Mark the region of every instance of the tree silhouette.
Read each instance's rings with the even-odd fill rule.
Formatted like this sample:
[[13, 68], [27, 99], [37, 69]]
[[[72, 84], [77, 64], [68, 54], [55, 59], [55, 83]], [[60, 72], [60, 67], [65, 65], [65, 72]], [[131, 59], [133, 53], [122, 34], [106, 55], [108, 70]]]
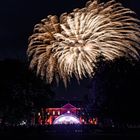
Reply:
[[5, 121], [12, 124], [24, 119], [29, 120], [31, 119], [31, 115], [39, 110], [40, 110], [41, 107], [48, 106], [51, 104], [54, 96], [54, 94], [51, 89], [50, 85], [47, 85], [33, 74], [33, 73], [28, 70], [28, 68], [27, 64], [14, 60], [8, 60], [0, 62], [1, 67], [0, 72], [0, 78], [1, 76], [0, 82], [1, 86], [0, 87], [0, 118], [1, 118]]

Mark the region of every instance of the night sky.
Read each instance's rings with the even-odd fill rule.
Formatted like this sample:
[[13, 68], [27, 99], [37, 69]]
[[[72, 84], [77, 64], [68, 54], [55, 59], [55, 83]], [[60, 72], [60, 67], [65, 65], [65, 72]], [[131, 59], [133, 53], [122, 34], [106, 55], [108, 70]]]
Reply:
[[[27, 60], [26, 52], [28, 43], [28, 38], [32, 33], [32, 32], [34, 25], [38, 23], [42, 19], [46, 17], [50, 14], [54, 15], [54, 14], [59, 16], [62, 13], [68, 11], [66, 12], [70, 12], [75, 8], [79, 7], [83, 8], [87, 0], [34, 0], [2, 0], [0, 3], [0, 60], [7, 59], [17, 59], [21, 61], [26, 62]], [[80, 87], [74, 80], [66, 90], [62, 85], [58, 88], [54, 88], [54, 89], [57, 94], [57, 98], [61, 98], [61, 97], [65, 96], [66, 99], [69, 99], [69, 97], [78, 98], [82, 98], [84, 94], [88, 93], [88, 84], [87, 80], [82, 81]], [[122, 2], [124, 6], [129, 8], [135, 11], [140, 18], [140, 1], [138, 0], [115, 0]], [[103, 1], [107, 1], [105, 0], [100, 0]]]
[[[42, 19], [46, 17], [50, 14], [55, 15], [53, 14], [59, 15], [65, 11], [70, 12], [75, 8], [80, 7], [84, 7], [85, 4], [87, 0], [38, 0], [40, 1], [34, 0], [28, 0], [30, 1], [24, 0], [19, 0], [21, 1], [15, 0], [2, 0], [0, 4], [0, 30], [1, 34], [0, 35], [0, 59], [9, 58], [14, 58], [22, 60], [26, 60], [26, 53], [28, 38], [32, 33], [32, 32], [34, 25], [38, 23]], [[139, 16], [140, 14], [140, 2], [137, 0], [116, 0], [122, 2], [125, 7], [128, 7], [135, 11]], [[100, 0], [103, 1], [108, 1], [106, 0]]]

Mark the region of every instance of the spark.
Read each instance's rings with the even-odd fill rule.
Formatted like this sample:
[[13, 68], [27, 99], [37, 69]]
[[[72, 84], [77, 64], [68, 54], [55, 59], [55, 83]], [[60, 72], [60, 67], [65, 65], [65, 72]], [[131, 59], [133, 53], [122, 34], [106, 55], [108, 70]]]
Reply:
[[101, 53], [106, 61], [112, 61], [116, 58], [124, 57], [137, 60], [139, 59], [140, 39], [140, 20], [135, 17], [135, 12], [127, 8], [123, 7], [121, 3], [116, 2], [112, 0], [106, 3], [99, 3], [98, 0], [91, 0], [93, 1], [88, 1], [85, 7], [81, 9], [75, 9], [70, 13], [64, 13], [59, 17], [50, 15], [45, 19], [42, 20], [39, 24], [35, 25], [33, 33], [29, 38], [29, 43], [27, 52], [30, 62], [30, 69], [37, 69], [37, 74], [39, 75], [49, 83], [52, 83], [53, 80], [59, 81], [62, 80], [66, 86], [71, 77], [75, 76], [79, 80], [87, 76], [91, 78], [94, 77], [97, 60]]

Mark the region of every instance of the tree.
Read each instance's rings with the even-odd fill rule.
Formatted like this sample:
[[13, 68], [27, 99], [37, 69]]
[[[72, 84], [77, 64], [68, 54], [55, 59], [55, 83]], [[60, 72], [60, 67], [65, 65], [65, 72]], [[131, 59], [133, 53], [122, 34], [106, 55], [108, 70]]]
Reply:
[[30, 121], [32, 113], [37, 112], [41, 107], [48, 106], [52, 102], [54, 95], [54, 94], [51, 89], [50, 85], [47, 85], [33, 74], [33, 73], [28, 70], [28, 67], [26, 63], [22, 63], [18, 61], [14, 60], [8, 60], [0, 62], [1, 67], [0, 72], [0, 77], [1, 77], [0, 81], [1, 85], [0, 92], [0, 118], [1, 118], [5, 121], [11, 124], [17, 123], [21, 120], [25, 119]]

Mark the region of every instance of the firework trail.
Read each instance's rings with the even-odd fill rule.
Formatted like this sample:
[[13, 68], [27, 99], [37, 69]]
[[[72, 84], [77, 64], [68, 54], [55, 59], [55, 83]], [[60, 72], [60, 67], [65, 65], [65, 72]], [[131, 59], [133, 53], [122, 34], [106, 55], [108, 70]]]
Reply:
[[124, 57], [137, 60], [139, 59], [140, 31], [140, 20], [134, 17], [136, 13], [127, 8], [124, 8], [121, 3], [118, 3], [113, 0], [106, 3], [100, 3], [96, 0], [86, 2], [85, 8], [79, 9], [75, 9], [70, 13], [64, 13], [59, 17], [50, 15], [45, 19], [41, 20], [39, 24], [35, 25], [33, 33], [29, 38], [29, 46], [27, 52], [30, 62], [30, 69], [36, 69], [38, 75], [39, 75], [49, 83], [50, 83], [54, 80], [58, 81], [62, 79], [65, 85], [67, 85], [67, 81], [69, 81], [71, 77], [75, 76], [79, 80], [85, 77], [93, 77], [94, 75], [97, 61], [97, 57], [101, 54], [107, 61], [111, 61], [115, 59], [115, 58]]

